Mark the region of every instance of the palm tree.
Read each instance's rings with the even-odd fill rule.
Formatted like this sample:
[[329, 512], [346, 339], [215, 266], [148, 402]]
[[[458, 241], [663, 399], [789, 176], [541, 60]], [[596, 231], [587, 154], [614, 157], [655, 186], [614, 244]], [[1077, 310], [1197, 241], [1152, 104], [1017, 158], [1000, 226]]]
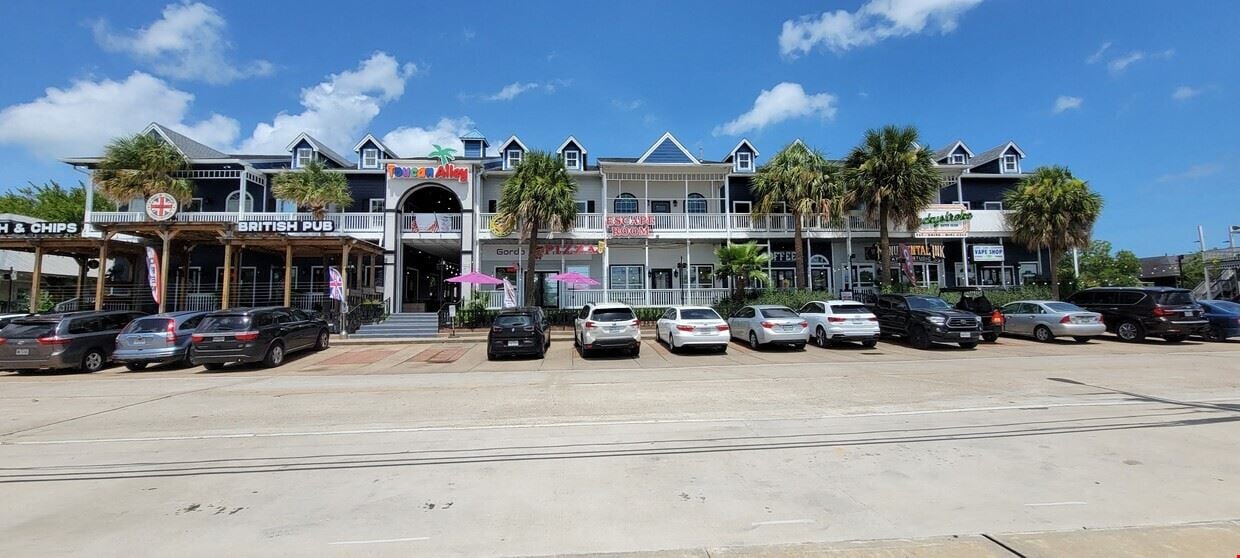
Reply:
[[549, 227], [553, 230], [569, 231], [573, 228], [577, 213], [575, 198], [577, 187], [559, 158], [543, 151], [530, 151], [520, 162], [509, 179], [503, 184], [496, 217], [502, 226], [510, 230], [518, 230], [521, 241], [527, 243], [527, 260], [524, 269], [524, 304], [533, 304], [535, 297], [535, 270], [538, 236], [543, 227]]
[[855, 193], [857, 202], [864, 204], [867, 218], [877, 220], [880, 231], [878, 281], [880, 285], [887, 285], [890, 262], [890, 222], [903, 223], [908, 229], [914, 229], [920, 225], [919, 212], [936, 199], [942, 180], [935, 168], [930, 150], [920, 146], [917, 129], [911, 126], [903, 127], [889, 125], [880, 130], [868, 129], [862, 143], [852, 150], [846, 160], [850, 184]]
[[177, 172], [189, 169], [190, 165], [186, 157], [173, 146], [156, 136], [144, 133], [115, 139], [105, 147], [104, 155], [93, 176], [94, 182], [105, 196], [118, 203], [124, 203], [139, 197], [146, 197], [162, 192], [170, 194], [183, 204], [190, 201], [194, 195], [191, 181], [176, 176]]
[[715, 252], [720, 274], [730, 278], [732, 283], [734, 300], [741, 300], [745, 289], [750, 282], [769, 282], [769, 277], [766, 271], [772, 257], [754, 242], [739, 244], [727, 244], [719, 246]]
[[353, 203], [345, 176], [340, 173], [328, 172], [320, 161], [312, 161], [301, 170], [276, 175], [272, 191], [273, 196], [280, 199], [291, 201], [301, 208], [307, 209], [316, 220], [322, 220], [329, 206], [334, 205], [346, 207]]
[[1047, 248], [1050, 252], [1050, 275], [1052, 282], [1052, 297], [1059, 299], [1058, 262], [1069, 249], [1088, 247], [1093, 226], [1101, 211], [1103, 201], [1100, 195], [1092, 191], [1086, 182], [1073, 176], [1067, 167], [1050, 166], [1039, 168], [1020, 182], [1016, 188], [1005, 194], [1006, 219], [1014, 239], [1032, 249]]
[[833, 223], [841, 222], [847, 207], [847, 193], [843, 183], [839, 166], [798, 140], [785, 147], [757, 172], [752, 183], [752, 189], [755, 199], [753, 214], [760, 217], [769, 214], [778, 204], [783, 204], [792, 215], [794, 223], [794, 240], [797, 286], [803, 289], [809, 288], [808, 276], [804, 248], [804, 218], [816, 214], [824, 217]]

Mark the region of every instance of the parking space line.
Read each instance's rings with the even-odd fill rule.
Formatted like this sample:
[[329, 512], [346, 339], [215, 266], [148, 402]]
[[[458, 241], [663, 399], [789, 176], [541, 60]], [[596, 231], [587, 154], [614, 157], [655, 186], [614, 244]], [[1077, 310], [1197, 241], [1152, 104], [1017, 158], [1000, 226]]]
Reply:
[[327, 543], [330, 545], [348, 545], [371, 544], [424, 541], [429, 540], [429, 537], [409, 537], [405, 538], [385, 539], [349, 541], [339, 541]]

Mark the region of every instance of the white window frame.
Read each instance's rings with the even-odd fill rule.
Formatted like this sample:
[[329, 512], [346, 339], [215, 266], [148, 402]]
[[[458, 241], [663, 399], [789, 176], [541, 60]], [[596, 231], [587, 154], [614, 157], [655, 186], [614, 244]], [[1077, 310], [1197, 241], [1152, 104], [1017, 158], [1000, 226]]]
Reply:
[[[370, 213], [382, 213], [385, 208], [386, 204], [386, 200], [383, 198], [369, 198], [368, 203], [368, 208]], [[376, 205], [378, 206], [376, 210]]]
[[[688, 214], [705, 214], [709, 213], [709, 202], [704, 195], [694, 192], [696, 193], [690, 193], [684, 204], [684, 212]], [[701, 211], [691, 211], [690, 209], [691, 203], [696, 204], [700, 203]]]
[[751, 171], [753, 170], [753, 162], [752, 153], [745, 151], [738, 151], [736, 154], [736, 169], [738, 172]]
[[[690, 276], [689, 284], [690, 288], [713, 288], [715, 277], [713, 264], [692, 264], [688, 269]], [[709, 283], [701, 283], [701, 273], [705, 268], [711, 279]]]
[[1001, 160], [1001, 169], [1003, 173], [1020, 173], [1019, 164], [1019, 158], [1013, 154], [1005, 154]]
[[[225, 212], [234, 213], [238, 212], [238, 207], [229, 207], [230, 204], [240, 205], [238, 202], [239, 198], [238, 191], [234, 190], [227, 195], [225, 202]], [[254, 211], [254, 198], [249, 192], [245, 192], [245, 207], [244, 211], [248, 213]]]
[[567, 150], [563, 152], [563, 154], [565, 167], [570, 170], [580, 170], [581, 166], [580, 152], [576, 150]]
[[[646, 288], [647, 280], [645, 266], [640, 264], [616, 264], [609, 267], [607, 275], [608, 287], [613, 290], [637, 290]], [[625, 285], [620, 287], [613, 284], [612, 271], [617, 269], [625, 269]], [[630, 289], [631, 279], [634, 277], [633, 270], [637, 270], [636, 277], [640, 279], [640, 286], [636, 289]]]
[[295, 153], [294, 164], [294, 168], [303, 168], [314, 160], [314, 150], [310, 148], [298, 148]]
[[962, 153], [956, 153], [950, 155], [949, 164], [956, 165], [962, 165], [966, 163], [966, 155]]
[[184, 212], [192, 213], [197, 212], [203, 212], [204, 198], [200, 197], [191, 198], [190, 203], [185, 205], [180, 211]]
[[183, 278], [184, 284], [180, 286], [185, 293], [197, 293], [201, 292], [202, 282], [202, 266], [191, 266], [187, 268], [187, 276]]
[[298, 210], [297, 204], [293, 201], [276, 198], [275, 208], [277, 213], [296, 213]]
[[[752, 214], [752, 201], [741, 201], [733, 201], [732, 206], [733, 214]], [[746, 208], [742, 211], [740, 210], [741, 206], [742, 207]]]
[[576, 210], [578, 214], [588, 214], [588, 200], [575, 200]]
[[1003, 210], [1003, 205], [1001, 201], [987, 201], [983, 203], [983, 210]]
[[[640, 203], [636, 196], [630, 193], [619, 193], [613, 200], [613, 213], [620, 214], [635, 214], [640, 212]], [[632, 203], [633, 211], [621, 211], [619, 208], [619, 204], [620, 200], [625, 200], [625, 204]]]
[[520, 164], [523, 158], [523, 154], [521, 150], [517, 149], [508, 149], [505, 154], [505, 167], [507, 171], [513, 169]]
[[379, 150], [374, 148], [366, 148], [362, 150], [362, 168], [371, 169], [379, 168]]

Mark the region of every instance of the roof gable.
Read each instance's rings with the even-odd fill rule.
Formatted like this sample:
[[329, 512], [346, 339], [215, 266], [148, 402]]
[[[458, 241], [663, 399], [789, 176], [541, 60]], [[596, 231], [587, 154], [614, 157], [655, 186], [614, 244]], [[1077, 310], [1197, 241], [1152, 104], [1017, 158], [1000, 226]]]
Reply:
[[353, 152], [360, 153], [361, 149], [368, 143], [373, 145], [392, 158], [399, 158], [396, 154], [376, 137], [369, 133], [368, 132], [353, 148]]
[[958, 139], [951, 144], [935, 152], [933, 156], [936, 161], [938, 161], [946, 158], [950, 155], [958, 153], [962, 150], [967, 156], [971, 158], [975, 156], [973, 153], [962, 140]]
[[156, 122], [151, 122], [142, 134], [154, 134], [161, 138], [178, 150], [184, 156], [188, 159], [221, 159], [230, 158], [230, 156], [194, 140]]
[[981, 166], [999, 159], [1004, 154], [1013, 149], [1023, 159], [1025, 155], [1014, 142], [1009, 141], [1005, 143], [990, 149], [972, 158], [969, 162], [970, 168]]
[[692, 155], [670, 132], [665, 132], [637, 161], [637, 163], [679, 164], [700, 164], [697, 158]]
[[731, 162], [737, 152], [744, 150], [749, 151], [755, 160], [759, 155], [758, 150], [746, 138], [742, 138], [738, 144], [732, 149], [722, 161], [723, 162]]
[[510, 146], [515, 143], [522, 151], [527, 152], [530, 150], [521, 142], [517, 136], [513, 135], [501, 145], [500, 152], [502, 153], [508, 150]]
[[574, 136], [570, 135], [556, 150], [557, 153], [562, 153], [571, 146], [575, 147], [579, 151], [583, 154], [587, 153], [586, 149], [582, 145]]
[[486, 139], [484, 135], [476, 128], [472, 128], [458, 139], [463, 141], [470, 140], [478, 140], [482, 142], [484, 146], [489, 147], [489, 144]]
[[286, 150], [292, 153], [294, 148], [303, 141], [309, 143], [313, 149], [333, 162], [343, 167], [353, 166], [349, 159], [335, 152], [305, 132], [301, 132], [287, 147]]

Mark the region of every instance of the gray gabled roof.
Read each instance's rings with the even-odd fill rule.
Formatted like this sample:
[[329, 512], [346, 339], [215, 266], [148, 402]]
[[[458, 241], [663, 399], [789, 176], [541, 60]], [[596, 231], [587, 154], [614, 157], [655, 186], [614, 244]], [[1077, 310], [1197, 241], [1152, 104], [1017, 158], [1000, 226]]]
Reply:
[[933, 153], [933, 157], [936, 162], [945, 158], [946, 158], [954, 152], [957, 146], [964, 147], [966, 154], [971, 157], [974, 156], [962, 139], [958, 139]]
[[231, 158], [231, 156], [196, 141], [156, 122], [152, 122], [143, 133], [148, 134], [154, 132], [172, 145], [188, 159], [224, 159]]
[[315, 150], [342, 166], [354, 166], [354, 163], [347, 158], [332, 150], [325, 144], [312, 137], [307, 132], [302, 132], [291, 142], [287, 148], [290, 152], [303, 139], [310, 143]]
[[969, 167], [976, 167], [997, 160], [1010, 147], [1015, 148], [1018, 154], [1023, 158], [1025, 154], [1011, 140], [1000, 145], [983, 152], [972, 158], [969, 162]]

